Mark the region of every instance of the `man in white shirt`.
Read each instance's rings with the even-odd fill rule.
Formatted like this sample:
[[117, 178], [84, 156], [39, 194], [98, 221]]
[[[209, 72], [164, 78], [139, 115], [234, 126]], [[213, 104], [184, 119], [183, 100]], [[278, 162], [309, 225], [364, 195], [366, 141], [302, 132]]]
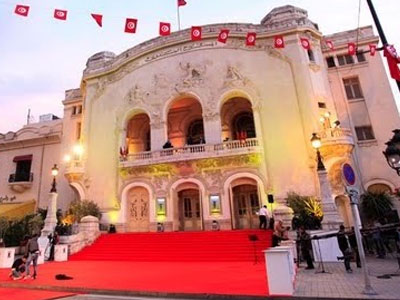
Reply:
[[260, 224], [259, 227], [261, 229], [267, 229], [267, 221], [268, 213], [267, 206], [265, 205], [261, 207], [258, 213], [259, 217]]

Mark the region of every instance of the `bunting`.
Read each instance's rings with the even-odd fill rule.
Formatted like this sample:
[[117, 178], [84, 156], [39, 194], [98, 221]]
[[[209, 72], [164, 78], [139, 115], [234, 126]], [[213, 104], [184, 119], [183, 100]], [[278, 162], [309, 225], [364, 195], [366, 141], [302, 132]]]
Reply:
[[198, 26], [193, 26], [191, 29], [191, 40], [194, 41], [200, 41], [202, 38], [202, 28]]
[[21, 5], [16, 5], [14, 13], [26, 17], [28, 16], [30, 7], [29, 6]]
[[348, 43], [348, 55], [353, 56], [356, 54], [356, 49], [357, 51], [356, 44], [354, 43]]
[[277, 36], [275, 36], [274, 39], [274, 47], [279, 49], [284, 48], [285, 48], [284, 37], [281, 35]]
[[374, 44], [370, 44], [369, 47], [370, 51], [370, 55], [373, 56], [375, 56], [377, 50], [377, 46]]
[[311, 50], [311, 46], [310, 41], [306, 38], [301, 38], [300, 40], [302, 47], [306, 50]]
[[64, 22], [67, 18], [67, 11], [65, 10], [55, 9], [54, 12], [54, 17], [55, 19], [64, 20]]
[[247, 34], [246, 41], [246, 45], [249, 46], [255, 46], [256, 40], [256, 33], [254, 32], [250, 32], [248, 33]]
[[99, 14], [91, 14], [92, 18], [95, 20], [99, 27], [102, 27], [102, 20], [103, 16]]
[[222, 29], [219, 34], [218, 37], [218, 42], [225, 44], [227, 41], [229, 34], [230, 31], [227, 29]]
[[128, 33], [136, 33], [137, 23], [137, 19], [127, 18], [125, 24], [125, 32]]
[[327, 48], [328, 46], [329, 50], [334, 51], [335, 50], [333, 42], [330, 40], [326, 40], [326, 43], [325, 41]]
[[170, 35], [171, 31], [171, 25], [170, 23], [160, 22], [159, 29], [159, 35], [162, 36], [166, 36]]

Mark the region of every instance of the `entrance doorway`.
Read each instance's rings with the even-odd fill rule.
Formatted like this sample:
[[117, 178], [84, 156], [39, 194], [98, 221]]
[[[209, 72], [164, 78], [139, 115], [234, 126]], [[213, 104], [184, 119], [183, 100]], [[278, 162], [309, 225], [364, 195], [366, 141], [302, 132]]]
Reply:
[[201, 230], [202, 226], [201, 225], [201, 216], [200, 195], [199, 190], [195, 189], [186, 189], [178, 192], [178, 200], [179, 222], [179, 231], [196, 231]]
[[135, 187], [128, 191], [126, 219], [127, 229], [128, 232], [149, 232], [149, 194], [147, 190], [143, 187]]
[[233, 196], [233, 208], [235, 223], [234, 225], [235, 229], [247, 229], [258, 228], [259, 224], [259, 219], [257, 213], [260, 207], [259, 200], [257, 185], [244, 184], [244, 185], [235, 186], [232, 190]]

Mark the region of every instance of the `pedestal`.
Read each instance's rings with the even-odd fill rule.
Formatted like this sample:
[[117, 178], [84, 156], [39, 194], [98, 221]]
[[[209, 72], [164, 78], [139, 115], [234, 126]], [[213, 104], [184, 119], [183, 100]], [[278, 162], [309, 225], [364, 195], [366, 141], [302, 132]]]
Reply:
[[0, 268], [11, 268], [12, 265], [14, 261], [15, 252], [15, 248], [13, 247], [9, 247], [11, 248], [0, 248]]
[[57, 210], [57, 198], [58, 194], [55, 192], [51, 192], [50, 194], [49, 192], [49, 197], [47, 209], [47, 213], [44, 226], [41, 233], [41, 237], [47, 237], [50, 233], [53, 234], [56, 226], [57, 224], [57, 218], [56, 214]]
[[334, 230], [339, 229], [339, 226], [344, 223], [338, 212], [333, 198], [331, 189], [329, 181], [326, 170], [318, 170], [318, 176], [320, 185], [321, 199], [323, 214], [324, 214], [322, 222], [322, 226], [324, 230]]
[[54, 260], [60, 262], [69, 260], [68, 259], [68, 245], [55, 245], [55, 247]]
[[294, 288], [295, 278], [296, 274], [293, 253], [291, 247], [281, 246], [279, 247], [274, 247], [264, 251], [266, 263], [266, 269], [270, 296], [292, 296], [294, 292]]

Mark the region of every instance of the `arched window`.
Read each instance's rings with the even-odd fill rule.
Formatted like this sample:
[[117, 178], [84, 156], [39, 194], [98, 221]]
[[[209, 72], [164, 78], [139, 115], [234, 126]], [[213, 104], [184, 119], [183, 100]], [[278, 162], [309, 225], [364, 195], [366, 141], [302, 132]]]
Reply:
[[241, 132], [245, 132], [247, 138], [255, 138], [256, 136], [253, 114], [249, 112], [245, 112], [237, 115], [233, 120], [232, 128], [234, 128], [234, 139], [239, 139], [239, 135]]
[[187, 134], [186, 139], [186, 144], [190, 145], [203, 144], [205, 143], [204, 134], [203, 120], [199, 119], [190, 123]]

